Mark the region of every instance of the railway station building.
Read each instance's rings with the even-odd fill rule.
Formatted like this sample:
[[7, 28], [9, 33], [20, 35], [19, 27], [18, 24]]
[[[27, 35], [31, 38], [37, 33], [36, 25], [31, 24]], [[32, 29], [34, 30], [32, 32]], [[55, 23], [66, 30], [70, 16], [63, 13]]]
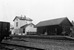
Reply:
[[21, 34], [20, 31], [20, 27], [24, 25], [32, 23], [33, 20], [32, 19], [25, 16], [24, 14], [24, 16], [20, 15], [22, 16], [17, 16], [13, 19], [14, 25], [14, 33], [17, 34]]
[[67, 17], [62, 17], [64, 18], [60, 18], [49, 20], [39, 22], [36, 26], [37, 26], [37, 34], [40, 35], [69, 35], [71, 31], [70, 29], [72, 26], [72, 24]]

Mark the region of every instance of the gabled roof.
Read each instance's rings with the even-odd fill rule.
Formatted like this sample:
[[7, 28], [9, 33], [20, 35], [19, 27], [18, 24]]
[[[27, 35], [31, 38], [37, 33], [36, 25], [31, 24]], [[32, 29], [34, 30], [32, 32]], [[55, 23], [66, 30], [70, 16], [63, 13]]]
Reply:
[[34, 27], [36, 26], [32, 23], [29, 24], [27, 24], [20, 27], [21, 28], [25, 28], [30, 25], [34, 25]]
[[16, 16], [13, 21], [15, 21], [16, 17], [17, 18], [21, 20], [33, 21], [32, 19], [25, 17], [27, 16], [24, 17]]
[[64, 18], [61, 18], [49, 20], [39, 22], [36, 26], [38, 27], [43, 26], [53, 25], [57, 25], [61, 24], [62, 21], [68, 18], [66, 17], [62, 17]]

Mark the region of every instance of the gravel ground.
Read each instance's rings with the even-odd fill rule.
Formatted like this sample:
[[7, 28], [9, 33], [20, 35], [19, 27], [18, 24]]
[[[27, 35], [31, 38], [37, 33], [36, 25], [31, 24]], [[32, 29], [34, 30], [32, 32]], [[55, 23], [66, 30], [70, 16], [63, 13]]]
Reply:
[[[15, 40], [14, 42], [13, 40], [7, 41], [15, 44], [20, 44], [20, 45], [34, 46], [34, 47], [41, 47], [41, 48], [44, 48], [45, 50], [74, 50], [74, 42], [73, 41], [62, 41], [62, 40], [60, 41], [59, 40], [47, 40], [47, 39], [30, 39], [30, 38], [24, 38], [23, 40], [25, 40], [26, 42], [23, 41], [17, 41]], [[18, 50], [23, 50], [22, 48], [21, 49], [18, 49], [18, 47], [14, 48]], [[25, 50], [25, 49], [24, 49]]]
[[4, 48], [6, 47], [0, 44], [0, 50], [11, 50], [7, 48]]
[[24, 40], [35, 43], [44, 45], [44, 47], [48, 48], [45, 50], [74, 50], [74, 41], [67, 41], [59, 40], [61, 41], [57, 40], [53, 40], [41, 39], [35, 39], [25, 38]]

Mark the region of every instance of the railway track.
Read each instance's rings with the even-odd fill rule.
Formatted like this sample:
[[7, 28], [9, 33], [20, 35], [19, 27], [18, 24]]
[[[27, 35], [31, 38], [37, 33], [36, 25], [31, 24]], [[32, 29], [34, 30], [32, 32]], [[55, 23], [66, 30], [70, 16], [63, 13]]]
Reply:
[[[53, 41], [53, 40], [46, 40], [46, 39], [28, 39], [28, 38], [25, 38], [25, 39], [13, 39], [13, 40], [10, 40], [11, 42], [9, 43], [8, 41], [4, 43], [2, 43], [2, 45], [11, 50], [27, 50], [28, 48], [29, 50], [47, 50], [48, 47], [48, 50], [53, 50], [53, 49], [50, 49], [53, 44], [53, 47], [55, 48], [54, 46], [57, 46], [58, 49], [57, 50], [59, 50], [60, 48], [66, 47], [67, 48], [68, 47], [69, 48], [70, 47], [71, 48], [71, 47], [74, 48], [74, 42], [72, 43], [72, 42], [67, 42], [67, 41], [62, 42], [62, 41], [55, 41], [55, 40]], [[28, 42], [32, 42], [32, 43], [28, 43]], [[62, 46], [59, 48], [58, 46]], [[31, 46], [28, 46], [28, 44]], [[34, 47], [34, 46], [37, 46], [37, 47]], [[37, 48], [39, 46], [40, 48]], [[18, 44], [19, 42], [20, 44]], [[54, 50], [56, 50], [56, 49], [54, 49]], [[17, 43], [17, 46], [16, 43]], [[34, 43], [34, 44], [31, 44]], [[41, 46], [44, 45], [44, 46]], [[15, 41], [17, 41], [15, 42]], [[21, 44], [23, 44], [21, 45]], [[33, 46], [33, 45], [35, 45]], [[41, 47], [43, 47], [41, 48]], [[7, 43], [8, 42], [8, 43]], [[21, 42], [21, 43], [20, 42]], [[27, 46], [26, 45], [27, 45]], [[70, 45], [70, 46], [69, 46]], [[45, 46], [45, 47], [44, 47]], [[43, 49], [44, 48], [44, 49]], [[65, 49], [64, 49], [65, 50]], [[70, 50], [70, 49], [69, 50]]]
[[53, 40], [66, 41], [74, 41], [74, 38], [67, 36], [44, 36], [32, 35], [29, 35], [25, 36], [11, 36], [13, 40], [14, 38], [19, 39], [23, 39], [27, 38], [34, 39], [44, 39]]
[[[48, 46], [53, 45], [53, 46], [66, 46], [67, 47], [68, 46], [68, 47], [74, 47], [74, 39], [70, 37], [61, 37], [60, 35], [59, 38], [57, 37], [56, 38], [54, 36], [49, 37], [49, 36], [26, 36], [24, 37], [24, 36], [15, 36], [15, 37], [13, 37], [12, 39], [9, 40], [12, 41], [12, 44], [11, 43], [2, 43], [2, 45], [4, 45], [7, 48], [11, 50], [15, 50], [16, 49], [16, 50], [26, 50], [29, 49], [30, 50], [31, 49], [31, 50], [44, 50], [46, 48], [46, 49], [49, 48]], [[20, 43], [20, 45], [18, 45], [18, 43]], [[15, 43], [17, 43], [17, 45]], [[45, 47], [42, 47], [45, 46]], [[22, 42], [24, 42], [22, 43]], [[21, 45], [21, 44], [23, 44]], [[42, 46], [42, 45], [44, 45]], [[33, 46], [31, 47], [31, 46]], [[63, 38], [64, 38], [64, 39]], [[16, 41], [16, 42], [15, 42]], [[14, 43], [14, 44], [13, 44]], [[40, 47], [39, 47], [40, 46]]]
[[[44, 49], [40, 49], [40, 48], [29, 47], [30, 46], [18, 45], [18, 44], [14, 44], [13, 43], [11, 44], [11, 43], [5, 43], [3, 42], [1, 44], [3, 46], [3, 48], [7, 49], [7, 50], [44, 50]], [[18, 42], [15, 42], [18, 43]], [[14, 41], [14, 40], [13, 40]], [[17, 41], [17, 40], [16, 41]], [[20, 40], [19, 40], [20, 41]]]

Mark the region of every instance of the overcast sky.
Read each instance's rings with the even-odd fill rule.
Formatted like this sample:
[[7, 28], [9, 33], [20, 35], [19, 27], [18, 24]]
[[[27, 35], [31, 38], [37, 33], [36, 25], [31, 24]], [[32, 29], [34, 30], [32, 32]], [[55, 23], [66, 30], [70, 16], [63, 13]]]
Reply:
[[33, 19], [33, 23], [36, 24], [40, 21], [53, 19], [63, 17], [68, 17], [71, 21], [74, 20], [74, 0], [0, 0], [0, 21], [7, 21], [12, 23], [10, 24], [13, 24], [13, 20], [15, 17], [16, 16], [22, 16], [20, 15], [24, 16], [25, 15], [30, 18]]

